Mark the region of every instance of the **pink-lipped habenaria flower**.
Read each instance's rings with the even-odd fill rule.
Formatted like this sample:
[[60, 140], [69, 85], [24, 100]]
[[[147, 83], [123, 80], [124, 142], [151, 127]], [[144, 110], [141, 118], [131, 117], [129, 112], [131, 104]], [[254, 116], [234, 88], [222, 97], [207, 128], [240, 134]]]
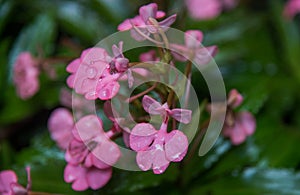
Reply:
[[196, 20], [208, 20], [213, 19], [220, 15], [223, 9], [231, 9], [235, 7], [238, 1], [234, 0], [185, 0], [188, 12], [191, 17]]
[[118, 147], [114, 142], [109, 139], [116, 133], [112, 131], [104, 132], [103, 127], [102, 120], [95, 115], [87, 115], [79, 120], [76, 124], [73, 130], [74, 139], [70, 143], [65, 155], [65, 158], [68, 163], [65, 169], [64, 177], [66, 182], [73, 183], [72, 186], [73, 189], [79, 191], [85, 190], [89, 187], [93, 189], [97, 189], [102, 187], [108, 182], [111, 177], [112, 173], [112, 165], [114, 165], [120, 157], [121, 155], [120, 151]]
[[135, 126], [132, 130], [130, 136], [130, 148], [137, 152], [136, 161], [139, 167], [144, 171], [152, 169], [155, 174], [160, 174], [164, 172], [169, 165], [170, 162], [178, 162], [182, 160], [187, 153], [188, 145], [188, 140], [185, 134], [178, 130], [173, 130], [169, 133], [167, 132], [169, 117], [172, 117], [176, 120], [182, 123], [186, 124], [190, 122], [191, 118], [191, 111], [184, 109], [169, 109], [167, 103], [162, 105], [158, 102], [152, 98], [148, 96], [144, 96], [142, 103], [144, 108], [147, 113], [154, 115], [160, 115], [163, 117], [163, 121], [159, 130], [156, 130], [151, 124], [147, 123], [140, 123]]
[[67, 162], [74, 165], [81, 164], [87, 167], [95, 166], [100, 169], [108, 168], [116, 163], [119, 158], [121, 154], [119, 149], [117, 145], [109, 139], [116, 133], [112, 131], [105, 132], [103, 129], [102, 120], [95, 115], [87, 115], [79, 120], [76, 124], [73, 130], [73, 134], [75, 139], [72, 140], [67, 150], [65, 157]]
[[[146, 40], [150, 35], [154, 33], [158, 33], [158, 27], [154, 26], [156, 25], [151, 22], [151, 19], [159, 19], [165, 16], [165, 13], [162, 11], [158, 11], [158, 7], [156, 3], [150, 3], [150, 4], [140, 7], [139, 11], [139, 15], [138, 15], [133, 18], [129, 19], [127, 19], [121, 23], [118, 27], [118, 31], [123, 31], [130, 30], [131, 35], [135, 40], [140, 41]], [[176, 14], [174, 14], [160, 22], [158, 22], [159, 28], [160, 28], [164, 31], [166, 31], [170, 26], [170, 25], [174, 23], [176, 19]]]
[[75, 124], [74, 121], [72, 114], [68, 109], [64, 108], [56, 108], [51, 114], [48, 121], [48, 127], [50, 134], [51, 137], [62, 150], [66, 150], [68, 148], [69, 144], [73, 138], [72, 129], [73, 129]]
[[23, 52], [18, 55], [18, 56], [13, 67], [13, 81], [16, 87], [17, 93], [19, 97], [25, 100], [31, 97], [37, 93], [39, 89], [39, 80], [38, 78], [39, 74], [38, 63], [36, 59], [28, 52]]
[[209, 63], [216, 54], [217, 52], [217, 46], [215, 46], [203, 47], [201, 43], [203, 40], [203, 34], [201, 31], [197, 30], [189, 30], [185, 32], [185, 45], [173, 44], [170, 45], [171, 49], [172, 49], [172, 53], [175, 59], [179, 61], [184, 61], [191, 60], [198, 64], [199, 65], [204, 65]]
[[252, 135], [255, 131], [256, 127], [256, 121], [252, 114], [250, 112], [246, 111], [234, 112], [233, 109], [239, 106], [240, 106], [243, 101], [243, 97], [242, 96], [237, 90], [234, 89], [230, 91], [228, 98], [228, 103], [227, 101], [228, 106], [227, 117], [226, 115], [225, 123], [223, 129], [223, 134], [225, 137], [229, 137], [233, 145], [238, 145], [244, 142], [248, 136]]
[[[98, 98], [102, 100], [107, 100], [112, 98], [118, 93], [120, 86], [118, 80], [122, 75], [128, 68], [129, 60], [125, 58], [122, 52], [123, 42], [120, 42], [118, 48], [116, 45], [112, 45], [113, 57], [109, 56], [106, 50], [102, 48], [91, 48], [83, 51], [80, 58], [76, 59], [70, 63], [67, 67], [67, 71], [72, 74], [67, 78], [67, 83], [69, 87], [74, 88], [76, 93], [85, 95], [85, 98], [89, 100], [94, 100]], [[132, 83], [133, 78], [129, 76], [128, 79], [129, 87]], [[130, 75], [132, 71], [128, 70], [128, 75]]]
[[27, 177], [28, 182], [26, 188], [25, 188], [21, 185], [18, 183], [18, 179], [17, 176], [14, 171], [10, 170], [5, 170], [0, 172], [0, 194], [3, 195], [27, 195], [28, 193], [31, 189], [31, 184], [30, 167], [26, 167]]
[[89, 188], [96, 190], [102, 187], [107, 184], [110, 179], [112, 175], [112, 168], [100, 169], [99, 169], [95, 167], [86, 167], [80, 164], [76, 165], [71, 164], [67, 164], [64, 171], [64, 180], [68, 183], [72, 183], [72, 189], [76, 191], [83, 191], [88, 189]]
[[295, 17], [299, 12], [300, 14], [300, 0], [289, 0], [286, 4], [284, 8], [283, 14], [286, 18], [291, 19]]

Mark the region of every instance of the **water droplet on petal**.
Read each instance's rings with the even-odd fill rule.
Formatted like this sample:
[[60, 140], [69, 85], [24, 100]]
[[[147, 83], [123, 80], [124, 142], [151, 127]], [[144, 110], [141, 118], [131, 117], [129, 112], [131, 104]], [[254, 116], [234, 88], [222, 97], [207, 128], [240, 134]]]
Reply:
[[92, 68], [88, 68], [86, 69], [87, 77], [91, 79], [95, 78], [96, 74], [97, 74], [97, 70], [95, 68], [91, 67]]
[[99, 98], [104, 100], [108, 98], [109, 98], [110, 94], [110, 91], [107, 89], [103, 89], [98, 92], [98, 96]]

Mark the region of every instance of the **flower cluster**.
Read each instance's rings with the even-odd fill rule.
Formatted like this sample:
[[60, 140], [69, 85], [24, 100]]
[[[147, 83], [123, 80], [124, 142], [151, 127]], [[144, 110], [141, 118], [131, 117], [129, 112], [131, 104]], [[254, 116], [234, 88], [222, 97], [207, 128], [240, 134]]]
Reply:
[[[120, 86], [118, 80], [122, 75], [128, 68], [129, 59], [125, 58], [122, 52], [123, 43], [121, 41], [118, 48], [115, 44], [112, 48], [114, 57], [109, 56], [106, 50], [102, 48], [91, 48], [86, 50], [82, 52], [81, 56], [73, 61], [68, 65], [67, 70], [71, 75], [67, 78], [67, 83], [69, 87], [74, 89], [76, 93], [85, 95], [86, 99], [90, 100], [94, 100], [98, 98], [102, 100], [107, 100], [112, 98], [118, 93]], [[130, 75], [128, 79], [130, 82]]]
[[[64, 172], [64, 180], [68, 183], [72, 183], [72, 188], [77, 191], [82, 191], [88, 189], [99, 189], [108, 183], [112, 176], [113, 167], [123, 156], [119, 146], [115, 143], [115, 139], [122, 138], [125, 146], [136, 153], [136, 163], [142, 171], [152, 170], [156, 174], [163, 174], [171, 162], [181, 162], [187, 154], [189, 141], [184, 131], [181, 131], [179, 124], [189, 124], [192, 119], [192, 110], [177, 108], [178, 100], [171, 90], [165, 86], [156, 83], [147, 90], [129, 98], [129, 103], [134, 102], [137, 108], [142, 107], [143, 111], [136, 109], [140, 117], [132, 116], [138, 123], [134, 125], [120, 125], [120, 118], [115, 116], [116, 110], [112, 105], [111, 101], [121, 90], [120, 81], [127, 81], [130, 89], [132, 87], [136, 78], [150, 76], [144, 71], [132, 68], [136, 62], [131, 62], [123, 54], [123, 41], [112, 45], [112, 55], [103, 48], [97, 47], [84, 50], [78, 58], [69, 63], [66, 69], [70, 74], [67, 80], [67, 84], [74, 92], [73, 98], [67, 89], [62, 90], [61, 102], [64, 106], [75, 109], [84, 110], [73, 116], [68, 108], [59, 108], [53, 111], [48, 122], [48, 127], [52, 138], [65, 153], [66, 166]], [[184, 44], [170, 43], [165, 33], [175, 21], [176, 15], [171, 16], [159, 22], [157, 20], [165, 16], [165, 12], [159, 11], [155, 3], [142, 6], [139, 10], [139, 14], [133, 18], [127, 19], [118, 26], [119, 31], [130, 31], [132, 38], [138, 41], [148, 40], [159, 46], [165, 45], [166, 49], [159, 48], [158, 52], [153, 49], [140, 55], [140, 61], [150, 63], [158, 67], [162, 61], [176, 67], [176, 62], [186, 62], [190, 67], [192, 62], [202, 65], [208, 65], [217, 51], [217, 46], [202, 47], [203, 33], [199, 30], [188, 30], [184, 35]], [[242, 98], [236, 91], [232, 91], [229, 96], [228, 105], [229, 110], [223, 132], [225, 136], [229, 136], [234, 144], [239, 144], [244, 141], [246, 137], [254, 132], [255, 126], [254, 118], [249, 112], [234, 113], [233, 109], [241, 104]], [[90, 106], [86, 106], [85, 102], [94, 100], [97, 108], [101, 108], [100, 115], [84, 112]], [[157, 115], [161, 118], [160, 127], [148, 120], [149, 116]], [[105, 128], [103, 115], [113, 124], [109, 129]], [[186, 69], [185, 75], [191, 80], [191, 67]], [[152, 97], [160, 97], [160, 102]], [[189, 94], [184, 94], [186, 98]], [[168, 58], [165, 56], [173, 56]]]

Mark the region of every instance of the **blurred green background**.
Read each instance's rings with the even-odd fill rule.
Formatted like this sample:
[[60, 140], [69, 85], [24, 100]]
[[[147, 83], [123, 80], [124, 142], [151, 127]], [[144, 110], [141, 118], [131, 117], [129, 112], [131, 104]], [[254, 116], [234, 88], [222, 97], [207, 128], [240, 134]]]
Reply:
[[[241, 0], [236, 8], [225, 12], [213, 20], [205, 21], [196, 21], [188, 17], [186, 9], [182, 9], [184, 2], [180, 0], [168, 0], [154, 1], [169, 14], [178, 13], [178, 19], [173, 27], [184, 31], [188, 29], [201, 29], [205, 36], [204, 45], [218, 45], [219, 51], [215, 59], [223, 75], [227, 90], [237, 88], [244, 96], [245, 102], [240, 109], [252, 111], [257, 120], [256, 133], [240, 146], [232, 146], [229, 141], [220, 137], [213, 149], [204, 157], [195, 156], [188, 165], [173, 163], [163, 175], [155, 175], [150, 172], [131, 172], [114, 169], [113, 177], [107, 186], [97, 191], [73, 192], [70, 184], [63, 182], [64, 155], [50, 138], [47, 128], [47, 120], [52, 110], [60, 106], [59, 95], [61, 87], [65, 86], [65, 80], [68, 75], [65, 71], [66, 63], [52, 63], [58, 75], [53, 81], [45, 75], [40, 75], [41, 89], [35, 96], [26, 101], [17, 98], [11, 79], [12, 66], [18, 54], [22, 51], [29, 51], [36, 56], [40, 55], [45, 58], [60, 57], [76, 58], [84, 48], [90, 47], [103, 38], [117, 31], [117, 25], [127, 18], [137, 15], [139, 6], [151, 2], [138, 0], [90, 0], [86, 1], [56, 0], [51, 1], [43, 0], [0, 0], [0, 133], [0, 170], [12, 169], [17, 172], [21, 184], [26, 185], [25, 165], [30, 165], [32, 169], [32, 190], [52, 193], [69, 194], [151, 194], [155, 193], [180, 194], [300, 194], [300, 106], [300, 14], [292, 20], [283, 19], [282, 12], [285, 0]], [[206, 84], [195, 87], [199, 92]], [[197, 77], [192, 81], [197, 84]], [[209, 96], [204, 93], [203, 97]]]

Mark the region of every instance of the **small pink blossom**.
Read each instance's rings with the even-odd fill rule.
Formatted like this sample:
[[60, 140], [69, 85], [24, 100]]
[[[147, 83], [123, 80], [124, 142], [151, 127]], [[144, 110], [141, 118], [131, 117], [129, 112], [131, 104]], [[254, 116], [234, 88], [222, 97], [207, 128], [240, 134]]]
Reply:
[[187, 138], [181, 131], [177, 130], [173, 130], [169, 133], [167, 133], [166, 129], [161, 128], [158, 132], [152, 125], [145, 123], [138, 123], [132, 130], [130, 136], [130, 146], [133, 150], [137, 152], [136, 160], [139, 167], [144, 171], [152, 169], [155, 174], [160, 174], [164, 172], [169, 165], [170, 162], [177, 162], [181, 161], [186, 154], [188, 146], [188, 142]]
[[17, 176], [14, 171], [10, 170], [5, 170], [0, 172], [0, 194], [3, 195], [23, 195], [28, 194], [28, 192], [31, 188], [31, 184], [30, 169], [28, 166], [26, 169], [28, 181], [27, 187], [25, 188], [19, 184], [18, 185], [18, 180]]
[[39, 71], [37, 65], [37, 61], [32, 56], [29, 52], [22, 52], [18, 56], [14, 65], [13, 72], [13, 80], [16, 87], [18, 96], [23, 99], [27, 99], [31, 97], [36, 94], [39, 89], [39, 79], [38, 81]]
[[231, 140], [232, 144], [237, 145], [238, 145], [244, 142], [248, 136], [252, 135], [255, 131], [256, 127], [256, 123], [255, 119], [251, 113], [246, 111], [239, 112], [235, 113], [233, 109], [239, 106], [240, 106], [243, 101], [243, 97], [236, 89], [232, 89], [229, 93], [227, 104], [228, 110], [226, 117], [225, 122], [223, 129], [223, 134], [225, 137], [229, 137]]
[[147, 113], [155, 115], [160, 115], [164, 118], [161, 126], [159, 130], [156, 130], [151, 124], [145, 123], [140, 123], [135, 126], [132, 130], [130, 134], [130, 148], [137, 152], [136, 160], [139, 167], [144, 171], [152, 169], [155, 174], [160, 174], [164, 172], [169, 165], [170, 162], [178, 162], [182, 160], [186, 154], [188, 147], [188, 140], [186, 136], [181, 131], [177, 130], [172, 130], [169, 134], [167, 131], [169, 117], [172, 117], [178, 121], [186, 124], [190, 122], [191, 118], [191, 111], [183, 109], [169, 109], [167, 103], [163, 104], [163, 105], [152, 98], [148, 96], [144, 96], [142, 103], [145, 110]]
[[236, 6], [237, 3], [236, 0], [185, 0], [186, 5], [190, 16], [195, 19], [198, 20], [207, 20], [215, 18], [220, 15], [223, 9], [231, 9]]
[[51, 137], [57, 144], [61, 149], [66, 150], [68, 147], [71, 140], [73, 139], [72, 130], [73, 129], [75, 124], [74, 123], [73, 117], [71, 113], [68, 109], [63, 108], [59, 108], [55, 110], [54, 110], [51, 114], [48, 121], [48, 127]]
[[[88, 49], [82, 52], [80, 59], [76, 59], [67, 66], [67, 71], [72, 74], [68, 77], [67, 82], [68, 86], [75, 89], [76, 93], [85, 95], [85, 98], [89, 100], [93, 100], [98, 98], [102, 100], [107, 100], [112, 98], [118, 93], [120, 86], [118, 80], [123, 72], [127, 71], [129, 61], [124, 56], [122, 52], [123, 43], [121, 41], [118, 48], [115, 44], [112, 47], [113, 53], [113, 57], [109, 56], [107, 52], [102, 48], [94, 48]], [[128, 75], [129, 86], [132, 78]], [[130, 75], [130, 70], [128, 70], [128, 74]]]
[[94, 115], [87, 115], [79, 120], [76, 124], [76, 128], [74, 128], [73, 134], [75, 138], [71, 143], [68, 148], [65, 157], [67, 162], [72, 164], [76, 164], [83, 163], [87, 167], [94, 166], [101, 169], [106, 168], [115, 164], [120, 157], [121, 153], [118, 147], [114, 142], [110, 140], [111, 132], [104, 132], [101, 119]]
[[235, 145], [238, 145], [244, 142], [248, 136], [252, 135], [255, 131], [256, 125], [255, 119], [251, 113], [246, 111], [242, 112], [240, 112], [236, 114], [234, 120], [234, 124], [231, 125], [227, 124], [226, 123], [223, 129], [223, 135], [230, 138], [232, 143]]
[[[151, 18], [155, 19], [159, 19], [165, 16], [165, 13], [161, 11], [158, 11], [158, 7], [156, 3], [150, 3], [150, 4], [140, 7], [139, 11], [139, 15], [134, 17], [135, 18], [127, 19], [118, 26], [118, 31], [123, 31], [130, 30], [131, 34], [131, 35], [134, 39], [138, 41], [142, 41], [146, 39], [145, 36], [150, 36], [151, 33], [158, 33], [157, 28], [153, 26], [153, 25], [149, 19]], [[166, 31], [169, 27], [169, 26], [175, 22], [176, 18], [176, 14], [173, 15], [158, 23], [162, 30]], [[138, 28], [144, 35], [143, 37], [134, 27]]]
[[95, 190], [100, 188], [107, 184], [110, 179], [112, 175], [112, 168], [103, 169], [99, 169], [94, 167], [85, 167], [79, 164], [77, 165], [67, 164], [64, 171], [64, 180], [69, 183], [72, 183], [72, 189], [78, 191], [83, 191], [88, 189], [89, 188]]
[[228, 101], [227, 103], [231, 108], [235, 108], [241, 105], [243, 101], [243, 97], [236, 89], [232, 89], [229, 93], [228, 97]]
[[286, 18], [291, 19], [297, 15], [299, 12], [300, 14], [300, 0], [289, 0], [286, 4], [284, 8], [283, 14]]
[[199, 20], [205, 20], [212, 19], [216, 17], [220, 14], [222, 10], [219, 0], [185, 0], [187, 7], [189, 13], [192, 18]]
[[183, 61], [192, 60], [199, 65], [204, 65], [208, 63], [212, 60], [213, 56], [215, 56], [217, 52], [217, 46], [215, 46], [203, 47], [201, 43], [203, 40], [203, 34], [201, 31], [197, 30], [190, 30], [185, 32], [185, 45], [173, 44], [171, 44], [172, 52], [173, 55], [175, 59], [179, 61]]

